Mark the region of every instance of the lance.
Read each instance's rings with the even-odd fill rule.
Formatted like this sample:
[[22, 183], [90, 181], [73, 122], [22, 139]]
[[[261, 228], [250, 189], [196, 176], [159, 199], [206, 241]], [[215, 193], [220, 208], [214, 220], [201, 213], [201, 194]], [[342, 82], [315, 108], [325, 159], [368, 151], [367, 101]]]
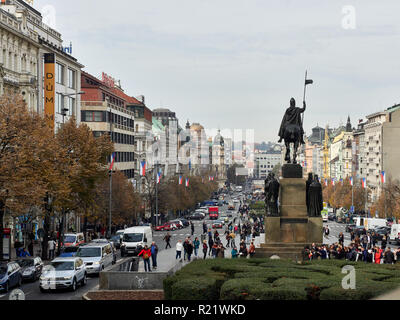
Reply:
[[[306, 90], [307, 85], [309, 84], [313, 84], [313, 80], [309, 79], [307, 79], [307, 71], [306, 69], [305, 76], [304, 91], [303, 98], [303, 102], [305, 102]], [[304, 113], [303, 111], [302, 118], [302, 127], [303, 125], [304, 117]]]

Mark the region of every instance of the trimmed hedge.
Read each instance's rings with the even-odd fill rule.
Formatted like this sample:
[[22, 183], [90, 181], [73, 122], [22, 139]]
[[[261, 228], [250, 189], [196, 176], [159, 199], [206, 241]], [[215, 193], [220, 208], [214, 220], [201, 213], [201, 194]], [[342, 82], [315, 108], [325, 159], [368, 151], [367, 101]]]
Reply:
[[[353, 262], [342, 260], [325, 260], [307, 261], [299, 263], [289, 260], [258, 259], [215, 259], [197, 260], [187, 265], [174, 275], [164, 280], [164, 291], [165, 299], [180, 300], [254, 300], [258, 299], [265, 300], [297, 300], [312, 299], [341, 300], [346, 299], [359, 300], [370, 299], [400, 286], [400, 265], [378, 265], [361, 262]], [[341, 272], [344, 265], [353, 265], [356, 271], [356, 290], [343, 290], [342, 281], [346, 274]]]

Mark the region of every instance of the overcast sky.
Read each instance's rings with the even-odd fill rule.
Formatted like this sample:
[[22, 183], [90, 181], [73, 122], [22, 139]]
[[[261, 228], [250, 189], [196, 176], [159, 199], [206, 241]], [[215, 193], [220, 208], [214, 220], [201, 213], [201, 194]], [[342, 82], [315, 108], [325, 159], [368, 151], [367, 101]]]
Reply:
[[[56, 30], [62, 33], [65, 45], [73, 42], [73, 55], [84, 65], [87, 72], [97, 76], [103, 71], [120, 80], [126, 93], [133, 96], [145, 95], [148, 108], [166, 107], [176, 112], [182, 127], [186, 121], [199, 122], [206, 128], [254, 129], [256, 141], [276, 141], [280, 122], [292, 95], [301, 106], [305, 69], [315, 83], [307, 88], [307, 110], [303, 121], [307, 134], [315, 125], [335, 127], [345, 122], [349, 114], [354, 127], [359, 119], [400, 102], [400, 43], [399, 24], [400, 0], [377, 1], [303, 0], [117, 0], [110, 1], [102, 0], [35, 0], [34, 7], [41, 12], [45, 5], [55, 6]], [[349, 11], [343, 12], [343, 6], [352, 5], [355, 10], [355, 28]]]

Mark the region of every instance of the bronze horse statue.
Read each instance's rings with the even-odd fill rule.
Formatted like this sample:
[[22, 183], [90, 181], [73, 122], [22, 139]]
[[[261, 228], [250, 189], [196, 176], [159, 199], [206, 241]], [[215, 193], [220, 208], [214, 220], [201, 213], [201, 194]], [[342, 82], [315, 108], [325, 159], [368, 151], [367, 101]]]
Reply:
[[[280, 140], [277, 142], [282, 142], [283, 138], [286, 148], [285, 162], [290, 163], [297, 164], [297, 154], [298, 148], [300, 144], [304, 144], [303, 136], [304, 132], [302, 124], [301, 114], [305, 111], [306, 107], [305, 101], [302, 108], [295, 107], [295, 100], [293, 97], [290, 102], [290, 107], [287, 109], [283, 118], [279, 132]], [[293, 158], [291, 162], [290, 155], [290, 149], [292, 143], [293, 145]]]

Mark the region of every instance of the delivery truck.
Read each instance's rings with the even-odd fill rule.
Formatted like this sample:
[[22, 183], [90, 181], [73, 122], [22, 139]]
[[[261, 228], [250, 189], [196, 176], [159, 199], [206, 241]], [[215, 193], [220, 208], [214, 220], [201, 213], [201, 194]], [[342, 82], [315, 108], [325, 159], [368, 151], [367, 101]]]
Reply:
[[219, 215], [219, 207], [217, 206], [213, 206], [208, 208], [209, 218], [211, 220], [217, 220]]

